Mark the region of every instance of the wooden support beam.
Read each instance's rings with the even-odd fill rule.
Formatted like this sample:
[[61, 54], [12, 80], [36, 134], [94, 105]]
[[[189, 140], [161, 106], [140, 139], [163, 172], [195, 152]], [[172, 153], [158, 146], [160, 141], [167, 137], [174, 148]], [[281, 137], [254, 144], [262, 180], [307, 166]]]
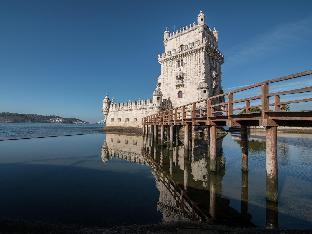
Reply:
[[195, 125], [196, 115], [196, 103], [195, 101], [192, 105], [192, 125]]
[[245, 103], [245, 112], [248, 113], [250, 112], [250, 100], [246, 100]]
[[176, 125], [177, 119], [177, 108], [175, 108], [174, 111], [174, 125]]
[[266, 127], [266, 196], [267, 200], [274, 202], [277, 202], [278, 198], [278, 172], [277, 151], [277, 127], [273, 126], [269, 127]]
[[213, 125], [211, 126], [210, 127], [210, 133], [209, 137], [210, 141], [209, 145], [210, 157], [210, 171], [216, 172], [216, 162], [217, 144], [217, 140], [216, 127], [217, 126]]
[[268, 83], [264, 83], [261, 88], [262, 90], [262, 97], [261, 95], [262, 102], [261, 107], [262, 119], [266, 119], [267, 117], [266, 111], [267, 113], [269, 110], [269, 87]]
[[228, 104], [227, 115], [229, 119], [230, 119], [233, 114], [233, 93], [230, 92], [228, 95]]
[[182, 125], [184, 125], [185, 115], [185, 106], [182, 106]]
[[274, 111], [280, 111], [280, 96], [279, 95], [275, 95], [274, 98]]
[[190, 141], [189, 136], [189, 125], [187, 124], [185, 125], [184, 126], [184, 148], [188, 149], [189, 147], [189, 139]]

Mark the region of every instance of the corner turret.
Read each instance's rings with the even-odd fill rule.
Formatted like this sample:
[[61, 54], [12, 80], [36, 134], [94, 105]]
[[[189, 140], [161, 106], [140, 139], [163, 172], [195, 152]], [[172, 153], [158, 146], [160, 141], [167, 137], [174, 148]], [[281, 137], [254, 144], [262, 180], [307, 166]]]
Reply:
[[160, 107], [162, 102], [162, 93], [159, 87], [160, 86], [157, 86], [153, 93], [153, 103], [156, 107]]
[[164, 41], [167, 41], [169, 39], [170, 35], [170, 33], [166, 27], [166, 30], [164, 32]]
[[104, 99], [103, 100], [103, 104], [102, 111], [104, 118], [104, 123], [106, 122], [110, 107], [111, 102], [108, 96], [106, 95]]
[[198, 13], [197, 21], [198, 25], [204, 25], [205, 23], [205, 13], [204, 15], [203, 11], [200, 11], [199, 15]]

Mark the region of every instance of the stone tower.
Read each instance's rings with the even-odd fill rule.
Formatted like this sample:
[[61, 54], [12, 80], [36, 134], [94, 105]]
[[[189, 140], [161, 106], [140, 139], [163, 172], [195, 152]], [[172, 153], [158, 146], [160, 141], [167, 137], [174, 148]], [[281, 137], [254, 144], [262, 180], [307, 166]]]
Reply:
[[218, 32], [214, 29], [209, 28], [205, 23], [205, 15], [201, 10], [197, 18], [197, 22], [186, 26], [174, 32], [166, 30], [163, 37], [164, 48], [165, 50], [163, 54], [158, 56], [158, 60], [161, 65], [161, 73], [159, 78], [157, 87], [162, 92], [162, 98], [164, 102], [170, 100], [173, 107], [175, 107], [222, 93], [221, 82], [221, 66], [224, 61], [224, 57], [218, 49]]

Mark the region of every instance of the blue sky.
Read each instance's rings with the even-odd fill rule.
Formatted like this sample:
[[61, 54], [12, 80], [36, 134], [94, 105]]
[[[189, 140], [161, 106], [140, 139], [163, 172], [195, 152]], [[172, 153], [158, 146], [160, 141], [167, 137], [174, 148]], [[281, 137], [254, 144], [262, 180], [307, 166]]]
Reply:
[[101, 119], [101, 102], [106, 93], [120, 101], [150, 97], [160, 71], [160, 66], [157, 61], [157, 54], [163, 51], [162, 39], [164, 30], [167, 26], [172, 30], [189, 24], [195, 21], [200, 9], [206, 13], [206, 22], [211, 27], [215, 26], [219, 33], [219, 46], [225, 57], [225, 62], [222, 68], [223, 88], [227, 89], [312, 68], [312, 1], [307, 1], [207, 1], [149, 1], [55, 0], [1, 1], [0, 3], [0, 111], [5, 111], [25, 113], [56, 114], [67, 117], [77, 117], [90, 121], [97, 121]]

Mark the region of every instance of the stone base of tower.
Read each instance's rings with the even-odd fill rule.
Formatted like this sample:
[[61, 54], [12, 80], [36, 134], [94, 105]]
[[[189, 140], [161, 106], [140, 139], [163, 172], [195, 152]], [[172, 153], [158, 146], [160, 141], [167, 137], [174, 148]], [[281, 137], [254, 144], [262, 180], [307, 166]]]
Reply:
[[113, 126], [105, 126], [103, 130], [104, 130], [105, 133], [119, 133], [125, 135], [143, 135], [143, 129], [138, 127], [131, 127]]

